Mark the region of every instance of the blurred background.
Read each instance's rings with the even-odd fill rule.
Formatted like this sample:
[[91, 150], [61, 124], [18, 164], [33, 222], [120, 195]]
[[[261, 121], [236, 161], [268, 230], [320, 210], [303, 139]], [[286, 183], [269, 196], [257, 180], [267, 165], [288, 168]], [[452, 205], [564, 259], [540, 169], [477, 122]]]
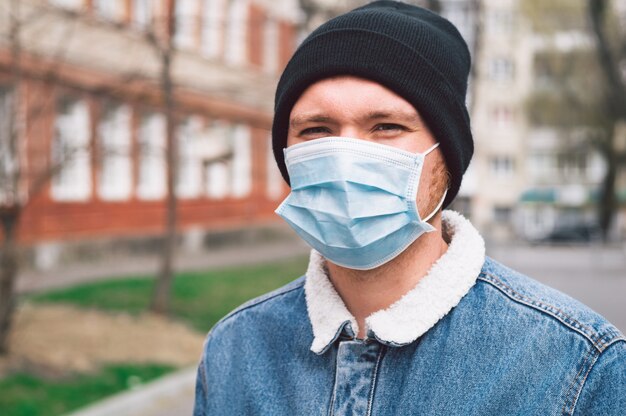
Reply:
[[[332, 0], [0, 0], [0, 408], [3, 415], [62, 415], [123, 390], [134, 391], [153, 379], [183, 371], [184, 382], [176, 381], [171, 407], [140, 411], [127, 404], [128, 414], [189, 414], [193, 367], [199, 358], [203, 337], [213, 324], [240, 303], [300, 276], [305, 271], [308, 250], [272, 212], [289, 191], [274, 164], [270, 133], [274, 89], [280, 73], [301, 40], [323, 21], [368, 1]], [[432, 0], [411, 2], [439, 12], [455, 24], [467, 42], [474, 61], [467, 98], [475, 141], [475, 154], [453, 208], [468, 217], [486, 238], [488, 255], [580, 299], [626, 331], [626, 2], [619, 0]], [[120, 409], [99, 414], [124, 414]]]

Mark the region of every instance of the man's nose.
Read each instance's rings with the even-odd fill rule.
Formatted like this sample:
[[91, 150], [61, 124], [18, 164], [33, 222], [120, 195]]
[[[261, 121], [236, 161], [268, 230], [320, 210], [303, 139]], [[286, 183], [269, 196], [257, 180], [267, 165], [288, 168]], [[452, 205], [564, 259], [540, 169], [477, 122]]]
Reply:
[[347, 126], [342, 126], [339, 130], [340, 135], [341, 137], [345, 137], [363, 139], [367, 139], [366, 135], [358, 126], [346, 125]]

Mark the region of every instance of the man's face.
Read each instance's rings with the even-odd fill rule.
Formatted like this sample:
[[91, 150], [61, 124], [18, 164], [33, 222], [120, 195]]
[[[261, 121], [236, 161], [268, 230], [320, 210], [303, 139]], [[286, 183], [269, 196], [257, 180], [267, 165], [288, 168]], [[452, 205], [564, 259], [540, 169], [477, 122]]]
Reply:
[[[287, 142], [288, 146], [310, 140], [333, 136], [356, 138], [390, 146], [415, 153], [425, 151], [437, 142], [414, 107], [404, 99], [385, 87], [372, 81], [349, 76], [342, 76], [321, 80], [307, 88], [295, 104], [291, 112]], [[417, 198], [418, 210], [422, 218], [434, 210], [442, 197], [447, 185], [447, 176], [445, 164], [441, 151], [437, 148], [425, 158]]]

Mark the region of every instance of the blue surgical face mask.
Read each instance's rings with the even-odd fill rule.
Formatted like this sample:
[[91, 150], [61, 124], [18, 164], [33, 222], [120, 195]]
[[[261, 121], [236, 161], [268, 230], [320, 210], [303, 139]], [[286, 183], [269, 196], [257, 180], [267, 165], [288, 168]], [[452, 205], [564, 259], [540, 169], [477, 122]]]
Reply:
[[416, 204], [416, 197], [425, 156], [436, 148], [438, 143], [423, 153], [413, 153], [389, 146], [351, 138], [330, 137], [309, 141], [291, 146], [283, 150], [291, 184], [291, 193], [281, 204], [276, 211], [309, 245], [335, 264], [353, 269], [366, 270], [375, 268], [393, 259], [402, 252], [423, 233], [436, 230], [427, 221], [439, 210], [445, 198], [445, 193], [436, 209], [424, 219], [420, 218]]

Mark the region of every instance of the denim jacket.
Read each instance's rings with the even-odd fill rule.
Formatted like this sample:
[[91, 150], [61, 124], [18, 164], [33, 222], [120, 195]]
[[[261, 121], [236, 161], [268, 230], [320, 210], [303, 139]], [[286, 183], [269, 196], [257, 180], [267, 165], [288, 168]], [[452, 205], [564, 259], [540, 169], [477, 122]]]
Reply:
[[306, 275], [280, 289], [244, 304], [219, 322], [208, 334], [198, 372], [194, 415], [626, 415], [626, 338], [602, 317], [576, 301], [486, 257], [482, 238], [466, 219], [447, 210], [444, 214], [444, 230], [450, 241], [448, 249], [416, 287], [388, 309], [375, 313], [366, 319], [366, 339], [356, 339], [357, 324], [328, 279], [323, 258], [313, 251]]

